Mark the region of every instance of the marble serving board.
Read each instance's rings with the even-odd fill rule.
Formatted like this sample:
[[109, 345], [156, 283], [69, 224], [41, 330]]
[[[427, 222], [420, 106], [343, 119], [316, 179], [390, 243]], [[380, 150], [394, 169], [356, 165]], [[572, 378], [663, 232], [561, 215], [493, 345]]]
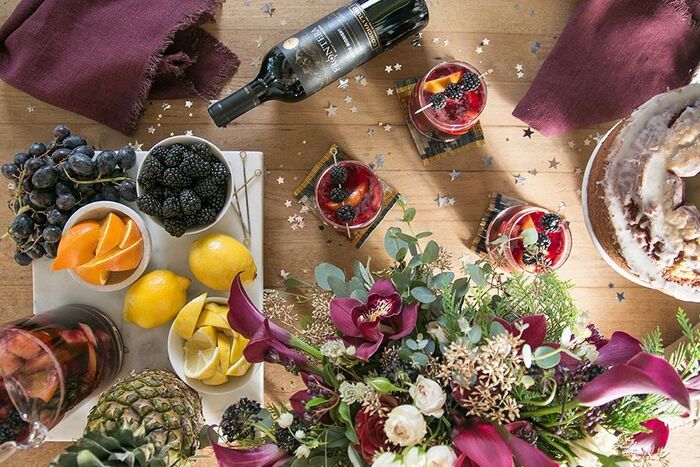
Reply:
[[[167, 338], [170, 325], [150, 330], [145, 330], [124, 321], [122, 317], [122, 303], [127, 289], [116, 292], [106, 293], [93, 291], [83, 286], [70, 277], [67, 271], [49, 271], [49, 260], [40, 260], [33, 263], [33, 305], [35, 314], [67, 304], [77, 303], [90, 305], [109, 315], [117, 325], [124, 339], [126, 350], [124, 364], [119, 377], [127, 375], [130, 371], [148, 368], [171, 369], [167, 353]], [[152, 239], [152, 253], [147, 272], [157, 269], [167, 269], [193, 280], [188, 290], [188, 300], [208, 291], [210, 297], [227, 297], [228, 293], [209, 290], [191, 275], [188, 265], [188, 253], [190, 244], [207, 233], [219, 232], [231, 235], [243, 241], [243, 231], [239, 220], [230, 206], [225, 216], [215, 225], [203, 233], [174, 238], [148, 216], [143, 215]], [[253, 284], [246, 288], [256, 306], [262, 307], [263, 283], [263, 176], [257, 176], [248, 186], [250, 213], [251, 243], [249, 247], [257, 265], [258, 274]], [[221, 396], [201, 394], [206, 422], [212, 424], [218, 424], [225, 408], [239, 398], [246, 397], [263, 402], [263, 371], [258, 371], [249, 383], [234, 393]], [[49, 434], [48, 439], [52, 441], [69, 441], [81, 436], [90, 409], [97, 401], [99, 394], [95, 393], [70, 412]], [[242, 162], [238, 152], [224, 152], [232, 167], [237, 187], [243, 187]], [[250, 180], [256, 170], [263, 171], [263, 154], [259, 152], [247, 152], [246, 173]], [[137, 152], [137, 166], [145, 156], [146, 152]], [[242, 202], [242, 210], [245, 217], [245, 208]]]

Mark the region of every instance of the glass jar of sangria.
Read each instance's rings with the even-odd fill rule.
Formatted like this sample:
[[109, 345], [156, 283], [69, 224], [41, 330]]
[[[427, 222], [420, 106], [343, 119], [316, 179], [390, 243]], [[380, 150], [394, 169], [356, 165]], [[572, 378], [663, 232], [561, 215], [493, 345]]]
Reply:
[[499, 213], [488, 226], [486, 234], [487, 242], [487, 250], [499, 266], [509, 271], [518, 270], [534, 273], [546, 272], [560, 268], [568, 258], [571, 250], [572, 239], [568, 223], [558, 215], [540, 207], [524, 205], [510, 207]]
[[368, 165], [356, 161], [347, 160], [335, 163], [326, 169], [319, 178], [315, 190], [315, 197], [318, 210], [324, 221], [335, 228], [353, 230], [364, 228], [370, 225], [376, 220], [380, 213], [383, 201], [383, 190], [381, 181]]
[[450, 61], [438, 64], [427, 73], [417, 84], [408, 104], [411, 120], [420, 133], [430, 138], [446, 142], [454, 141], [469, 131], [477, 122], [486, 105], [487, 95], [487, 89], [482, 75], [475, 67], [460, 61]]
[[0, 326], [0, 459], [17, 449], [39, 446], [44, 440], [48, 431], [61, 421], [65, 414], [94, 392], [105, 387], [112, 382], [122, 368], [124, 348], [120, 333], [111, 319], [95, 309], [84, 305], [68, 305]]

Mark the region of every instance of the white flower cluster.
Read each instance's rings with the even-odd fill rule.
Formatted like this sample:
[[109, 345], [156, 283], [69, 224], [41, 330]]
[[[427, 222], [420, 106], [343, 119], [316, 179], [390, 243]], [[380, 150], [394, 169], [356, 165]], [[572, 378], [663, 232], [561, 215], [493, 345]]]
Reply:
[[363, 404], [364, 403], [371, 403], [376, 397], [374, 389], [370, 386], [364, 383], [352, 383], [345, 381], [341, 383], [339, 388], [340, 398], [349, 405], [357, 403]]
[[402, 455], [404, 456], [399, 456], [392, 452], [385, 452], [376, 457], [371, 467], [453, 467], [457, 460], [457, 456], [451, 447], [444, 445], [438, 445], [430, 448], [426, 451], [416, 447], [411, 448]]
[[326, 341], [320, 348], [321, 355], [333, 360], [337, 360], [345, 356], [351, 357], [355, 355], [356, 350], [354, 346], [345, 347], [344, 342], [338, 339]]

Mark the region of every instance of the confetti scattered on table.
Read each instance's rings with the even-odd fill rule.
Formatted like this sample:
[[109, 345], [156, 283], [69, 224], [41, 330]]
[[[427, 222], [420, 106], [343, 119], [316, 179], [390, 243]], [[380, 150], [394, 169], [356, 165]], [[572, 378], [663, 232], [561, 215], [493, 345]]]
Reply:
[[396, 63], [394, 66], [394, 70], [396, 71], [400, 71], [402, 69], [402, 65], [400, 63]]
[[338, 88], [344, 90], [348, 88], [349, 88], [349, 79], [340, 79], [339, 81]]
[[393, 71], [393, 67], [392, 65], [389, 65], [385, 66], [385, 72], [388, 74], [392, 72]]
[[539, 173], [538, 172], [536, 168], [534, 168], [530, 170], [529, 169], [528, 173], [534, 176], [535, 176]]
[[361, 81], [360, 80], [360, 85], [363, 86], [367, 86], [368, 82], [368, 80], [367, 79], [363, 77]]
[[475, 48], [475, 52], [478, 54], [483, 54], [483, 47], [479, 46]]
[[526, 178], [520, 174], [518, 174], [514, 176], [514, 179], [515, 185], [524, 185]]
[[334, 104], [331, 103], [330, 102], [328, 107], [324, 109], [327, 113], [327, 116], [330, 117], [336, 116], [338, 108], [332, 105]]
[[447, 200], [448, 205], [453, 206], [455, 205], [456, 201], [457, 200], [453, 197], [448, 197], [448, 202]]
[[156, 128], [152, 126], [149, 126], [147, 130], [149, 134], [154, 134], [156, 132]]
[[446, 47], [450, 46], [449, 45], [449, 41], [450, 40], [446, 39], [443, 42], [443, 46]]
[[490, 166], [492, 164], [493, 158], [492, 156], [486, 155], [481, 160], [483, 166], [486, 167]]
[[484, 46], [489, 46], [490, 44], [490, 40], [488, 38], [484, 38], [481, 42], [481, 45]]
[[532, 54], [537, 54], [541, 48], [541, 46], [540, 42], [533, 42], [533, 43], [530, 50]]
[[526, 137], [530, 139], [534, 133], [534, 132], [529, 126], [528, 128], [523, 130], [524, 134], [523, 137]]
[[608, 284], [608, 288], [612, 289], [613, 288], [615, 287], [615, 284], [611, 282], [611, 283]]
[[392, 88], [387, 88], [386, 93], [388, 94], [386, 95], [392, 96], [394, 93], [394, 89]]
[[591, 140], [587, 138], [583, 141], [584, 146], [590, 146], [591, 142]]
[[184, 134], [187, 136], [193, 136], [193, 130], [186, 130]]
[[29, 113], [35, 112], [35, 107], [32, 105], [28, 105], [26, 108]]
[[359, 109], [355, 106], [353, 105], [350, 109], [351, 113], [357, 113]]
[[285, 183], [285, 181], [284, 177], [279, 176], [276, 180], [279, 185], [280, 183], [280, 185]]
[[275, 8], [271, 2], [265, 2], [261, 8], [262, 12], [267, 14], [271, 17], [272, 17], [275, 10]]
[[164, 111], [167, 110], [169, 110], [171, 107], [170, 103], [164, 102], [161, 106]]
[[461, 172], [457, 171], [458, 170], [453, 169], [450, 174], [450, 177], [451, 181], [455, 181], [457, 179], [461, 176]]
[[344, 100], [345, 100], [345, 102], [349, 104], [352, 103], [353, 98], [352, 97], [348, 95], [349, 96], [346, 96]]
[[250, 62], [250, 66], [255, 68], [259, 68], [261, 66], [262, 62], [262, 61], [261, 57], [257, 56], [259, 57], [254, 57]]
[[268, 40], [262, 37], [263, 36], [258, 36], [258, 37], [255, 41], [257, 48], [261, 48], [267, 41]]
[[375, 134], [375, 130], [371, 129], [368, 129], [367, 134], [370, 138], [374, 136]]
[[523, 65], [521, 64], [516, 64], [515, 67], [516, 71], [523, 71]]
[[549, 168], [557, 169], [560, 162], [557, 161], [556, 158], [552, 158], [554, 159], [548, 161], [549, 163]]
[[581, 175], [583, 173], [583, 169], [581, 167], [577, 166], [576, 168], [575, 166], [573, 173], [576, 175]]
[[432, 40], [433, 44], [439, 44], [440, 40], [440, 38], [438, 37], [434, 37]]
[[189, 100], [186, 100], [184, 104], [185, 106], [185, 108], [191, 108], [193, 106], [193, 102]]
[[385, 162], [384, 158], [382, 154], [379, 153], [375, 155], [375, 164], [377, 168], [383, 168], [385, 164]]
[[282, 19], [281, 21], [280, 19], [280, 24], [282, 27], [286, 27], [288, 23], [286, 19]]
[[384, 127], [384, 131], [387, 132], [391, 132], [392, 128], [393, 128], [390, 124], [386, 124]]
[[571, 149], [574, 149], [576, 145], [575, 141], [571, 140], [567, 143], [568, 145]]
[[620, 292], [616, 293], [616, 294], [618, 302], [622, 302], [625, 299], [624, 292]]
[[356, 75], [354, 78], [358, 83], [362, 81], [362, 80], [366, 78], [362, 75]]
[[134, 140], [136, 141], [132, 144], [130, 142], [129, 146], [133, 148], [136, 151], [141, 151], [143, 146], [143, 143], [139, 143], [138, 140]]
[[448, 201], [448, 197], [447, 196], [443, 196], [439, 195], [438, 196], [435, 200], [439, 208], [440, 207], [441, 208], [447, 205]]
[[292, 206], [292, 201], [290, 200], [286, 200], [284, 204], [285, 207], [287, 208], [291, 208]]

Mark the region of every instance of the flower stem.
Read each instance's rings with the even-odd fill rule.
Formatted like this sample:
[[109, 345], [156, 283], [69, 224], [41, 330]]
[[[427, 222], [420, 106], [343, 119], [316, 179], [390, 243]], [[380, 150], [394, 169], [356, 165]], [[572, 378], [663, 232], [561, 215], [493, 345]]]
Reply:
[[580, 403], [577, 401], [573, 401], [564, 405], [563, 407], [558, 405], [529, 412], [525, 412], [521, 414], [524, 417], [536, 417], [560, 413], [569, 409], [574, 408], [580, 406]]
[[323, 356], [319, 350], [295, 336], [291, 336], [290, 343], [292, 346], [306, 353], [319, 360], [321, 360]]

